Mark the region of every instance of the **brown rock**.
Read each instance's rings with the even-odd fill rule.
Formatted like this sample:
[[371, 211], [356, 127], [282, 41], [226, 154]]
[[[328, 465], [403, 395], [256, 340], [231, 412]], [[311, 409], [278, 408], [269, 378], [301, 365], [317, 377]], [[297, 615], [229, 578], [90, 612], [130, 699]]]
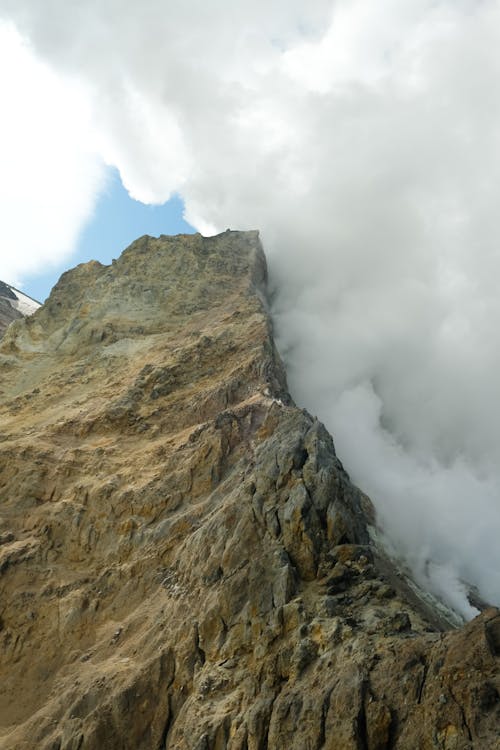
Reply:
[[44, 307], [9, 328], [0, 347], [1, 493], [0, 528], [0, 748], [7, 750], [158, 750], [172, 747], [181, 750], [349, 750], [460, 748], [500, 748], [499, 611], [489, 609], [464, 628], [455, 630], [415, 596], [390, 561], [371, 545], [367, 526], [375, 521], [370, 501], [349, 482], [323, 425], [293, 405], [273, 342], [265, 298], [265, 263], [257, 233], [227, 232], [217, 237], [140, 238], [110, 267], [91, 262], [63, 275]]

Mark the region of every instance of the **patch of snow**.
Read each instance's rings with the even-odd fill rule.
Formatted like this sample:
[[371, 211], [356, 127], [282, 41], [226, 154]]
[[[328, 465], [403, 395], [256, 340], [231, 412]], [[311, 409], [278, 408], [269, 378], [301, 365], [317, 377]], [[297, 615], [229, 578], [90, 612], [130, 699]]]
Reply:
[[15, 295], [16, 299], [8, 299], [8, 300], [12, 307], [16, 309], [25, 316], [32, 315], [41, 305], [40, 303], [11, 286], [6, 284], [11, 291]]

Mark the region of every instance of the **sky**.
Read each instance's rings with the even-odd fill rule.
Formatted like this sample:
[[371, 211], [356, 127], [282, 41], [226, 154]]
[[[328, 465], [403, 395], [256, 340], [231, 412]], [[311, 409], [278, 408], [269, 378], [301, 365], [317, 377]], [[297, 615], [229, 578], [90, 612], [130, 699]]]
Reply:
[[487, 600], [500, 604], [500, 396], [498, 331], [500, 324], [500, 233], [498, 205], [500, 178], [500, 0], [277, 0], [231, 1], [169, 0], [0, 0], [0, 152], [1, 278], [39, 296], [62, 269], [92, 255], [105, 261], [117, 254], [133, 232], [171, 233], [181, 220], [206, 235], [229, 228], [260, 229], [270, 268], [275, 328], [294, 399], [324, 420], [352, 477], [374, 499], [387, 544], [410, 565], [416, 577], [468, 618], [475, 613], [465, 597], [463, 579], [475, 584]]
[[27, 275], [22, 290], [38, 301], [44, 302], [62, 272], [75, 265], [97, 258], [102, 264], [109, 264], [130, 244], [141, 235], [148, 234], [154, 236], [166, 234], [192, 233], [197, 231], [183, 219], [184, 205], [180, 196], [174, 196], [164, 204], [150, 205], [132, 199], [123, 186], [118, 171], [110, 166], [107, 170], [104, 188], [98, 197], [93, 211], [77, 238], [71, 254], [54, 265]]

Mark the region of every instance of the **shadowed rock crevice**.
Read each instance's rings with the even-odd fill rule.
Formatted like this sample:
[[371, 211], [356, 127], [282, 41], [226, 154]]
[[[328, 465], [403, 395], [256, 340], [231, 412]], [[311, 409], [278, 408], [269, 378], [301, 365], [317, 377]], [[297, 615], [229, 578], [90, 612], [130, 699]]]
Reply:
[[405, 577], [371, 541], [375, 515], [370, 500], [349, 481], [324, 425], [292, 403], [267, 310], [265, 261], [257, 232], [227, 232], [211, 239], [195, 235], [139, 239], [110, 266], [90, 262], [64, 274], [45, 305], [33, 316], [13, 323], [0, 346], [0, 503], [0, 669], [0, 748], [7, 750], [101, 750], [304, 750], [498, 748], [500, 615], [491, 609], [458, 631], [420, 599]]

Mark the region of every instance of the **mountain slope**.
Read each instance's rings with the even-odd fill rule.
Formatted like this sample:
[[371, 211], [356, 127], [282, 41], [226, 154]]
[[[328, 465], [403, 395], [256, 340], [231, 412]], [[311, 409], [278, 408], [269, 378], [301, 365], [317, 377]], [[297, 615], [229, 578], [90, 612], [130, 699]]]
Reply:
[[10, 327], [0, 347], [0, 488], [0, 587], [1, 617], [0, 748], [55, 750], [139, 749], [240, 750], [375, 750], [385, 748], [499, 748], [500, 613], [492, 608], [458, 631], [423, 604], [388, 560], [369, 542], [374, 513], [369, 499], [350, 483], [323, 425], [293, 404], [274, 344], [265, 299], [265, 262], [257, 232], [228, 232], [213, 238], [192, 235], [138, 239], [111, 267], [89, 262], [63, 275], [43, 308]]

